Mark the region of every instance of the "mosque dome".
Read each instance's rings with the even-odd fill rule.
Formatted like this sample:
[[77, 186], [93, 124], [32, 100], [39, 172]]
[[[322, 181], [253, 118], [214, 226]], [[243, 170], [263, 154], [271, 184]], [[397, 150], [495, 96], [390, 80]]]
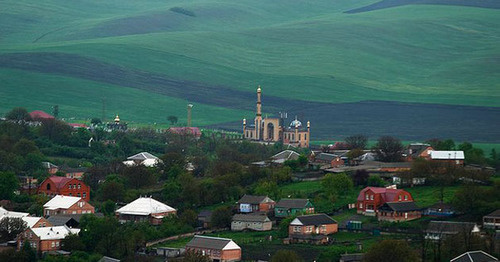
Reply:
[[298, 120], [297, 119], [293, 120], [290, 124], [290, 127], [294, 127], [293, 128], [297, 126], [297, 127], [301, 127], [302, 125], [302, 123]]

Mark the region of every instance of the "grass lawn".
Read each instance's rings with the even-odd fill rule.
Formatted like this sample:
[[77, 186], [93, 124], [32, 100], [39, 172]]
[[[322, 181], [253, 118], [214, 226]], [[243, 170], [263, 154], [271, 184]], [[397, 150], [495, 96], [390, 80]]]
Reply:
[[291, 198], [301, 196], [313, 194], [321, 190], [321, 181], [319, 180], [317, 181], [307, 181], [292, 183], [281, 187], [282, 195], [286, 196], [290, 196]]
[[[408, 188], [404, 188], [406, 191], [410, 192], [414, 200], [419, 207], [426, 207], [434, 204], [440, 201], [440, 187], [434, 186], [417, 186], [419, 187]], [[450, 187], [444, 187], [443, 201], [446, 203], [450, 203], [455, 193], [459, 188], [458, 186], [452, 186]]]

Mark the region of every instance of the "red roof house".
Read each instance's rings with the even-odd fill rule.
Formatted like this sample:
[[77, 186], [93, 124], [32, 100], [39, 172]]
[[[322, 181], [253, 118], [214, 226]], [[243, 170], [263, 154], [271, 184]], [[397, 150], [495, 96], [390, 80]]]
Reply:
[[29, 113], [30, 117], [34, 120], [52, 119], [56, 118], [55, 117], [43, 111], [39, 110], [36, 110]]
[[51, 176], [42, 182], [39, 187], [38, 193], [42, 193], [46, 195], [52, 196], [59, 195], [80, 197], [86, 201], [90, 201], [90, 188], [86, 184], [79, 180], [74, 178], [61, 177], [57, 176]]
[[379, 187], [367, 187], [360, 191], [357, 200], [357, 211], [359, 214], [370, 215], [375, 216], [377, 211], [379, 207], [388, 202], [407, 202], [414, 201], [410, 193], [404, 190], [400, 189], [387, 188]]

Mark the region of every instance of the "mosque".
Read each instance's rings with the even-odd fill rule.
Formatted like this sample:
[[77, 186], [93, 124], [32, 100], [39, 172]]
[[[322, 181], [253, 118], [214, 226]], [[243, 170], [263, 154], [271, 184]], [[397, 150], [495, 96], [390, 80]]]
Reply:
[[256, 116], [253, 124], [246, 125], [246, 119], [243, 119], [243, 138], [249, 140], [267, 142], [281, 142], [285, 145], [290, 145], [296, 147], [309, 147], [310, 135], [310, 122], [307, 120], [307, 126], [303, 127], [301, 122], [296, 117], [287, 127], [284, 123], [284, 118], [262, 118], [262, 110], [261, 95], [262, 91], [259, 85], [257, 92]]

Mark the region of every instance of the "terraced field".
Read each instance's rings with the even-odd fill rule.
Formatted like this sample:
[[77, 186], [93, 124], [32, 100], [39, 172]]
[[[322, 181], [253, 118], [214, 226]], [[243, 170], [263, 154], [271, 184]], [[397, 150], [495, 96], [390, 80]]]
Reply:
[[16, 106], [49, 111], [52, 105], [59, 104], [61, 117], [82, 119], [101, 116], [101, 101], [106, 98], [108, 118], [116, 113], [131, 122], [151, 123], [165, 123], [167, 115], [178, 115], [184, 123], [185, 103], [195, 103], [194, 124], [239, 129], [240, 119], [253, 117], [255, 87], [260, 83], [264, 91], [264, 112], [271, 115], [284, 110], [303, 119], [312, 119], [314, 139], [328, 139], [359, 133], [375, 136], [388, 134], [411, 140], [441, 137], [482, 142], [500, 142], [499, 122], [500, 80], [500, 18], [497, 3], [465, 6], [458, 0], [449, 6], [430, 1], [408, 0], [405, 5], [393, 6], [385, 0], [379, 8], [373, 8], [374, 0], [304, 1], [258, 1], [200, 0], [178, 1], [87, 0], [79, 2], [58, 0], [35, 1], [31, 0], [11, 1], [2, 0], [0, 4], [0, 107], [1, 114]]

